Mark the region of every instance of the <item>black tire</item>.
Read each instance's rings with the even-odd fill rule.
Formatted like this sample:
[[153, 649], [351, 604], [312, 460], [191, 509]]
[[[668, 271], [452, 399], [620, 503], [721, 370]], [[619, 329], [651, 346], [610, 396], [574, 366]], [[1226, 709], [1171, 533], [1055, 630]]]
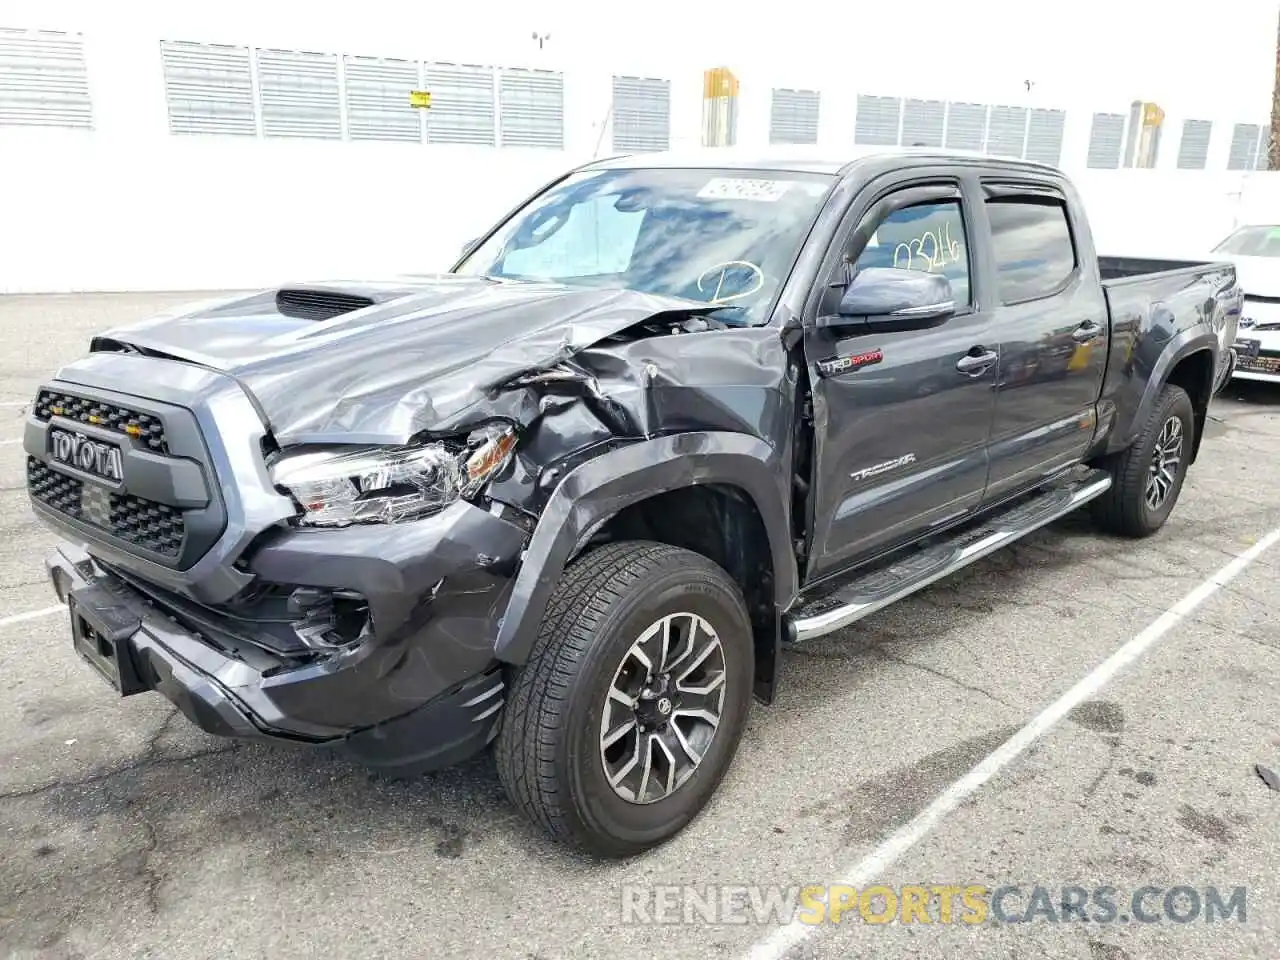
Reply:
[[[740, 590], [723, 569], [700, 554], [661, 543], [631, 541], [606, 544], [582, 556], [567, 568], [550, 599], [530, 660], [512, 676], [495, 748], [498, 775], [511, 801], [550, 836], [602, 856], [628, 856], [658, 845], [680, 832], [702, 810], [728, 769], [742, 734], [751, 701], [754, 651], [750, 622]], [[694, 613], [713, 628], [723, 652], [723, 696], [720, 719], [700, 760], [684, 782], [656, 802], [636, 803], [619, 795], [607, 779], [601, 741], [606, 698], [629, 651], [645, 630], [666, 615]]]
[[[1115, 534], [1136, 538], [1149, 536], [1161, 528], [1174, 508], [1187, 473], [1195, 428], [1194, 410], [1187, 392], [1175, 385], [1166, 385], [1132, 445], [1127, 449], [1109, 457], [1099, 465], [1111, 474], [1113, 483], [1108, 492], [1093, 501], [1091, 507], [1093, 518], [1102, 529]], [[1180, 423], [1182, 442], [1181, 458], [1173, 472], [1173, 481], [1164, 498], [1154, 508], [1148, 501], [1148, 483], [1157, 445], [1168, 422], [1175, 417]]]

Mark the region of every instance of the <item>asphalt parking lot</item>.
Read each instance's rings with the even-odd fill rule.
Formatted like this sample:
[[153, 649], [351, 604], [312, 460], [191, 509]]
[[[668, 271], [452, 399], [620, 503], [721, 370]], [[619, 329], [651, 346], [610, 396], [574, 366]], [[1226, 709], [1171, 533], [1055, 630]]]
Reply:
[[[845, 632], [787, 653], [779, 702], [756, 710], [734, 767], [708, 811], [672, 844], [626, 863], [587, 862], [541, 839], [504, 800], [488, 758], [412, 782], [386, 782], [330, 755], [220, 742], [196, 731], [156, 694], [119, 700], [74, 656], [41, 567], [52, 538], [30, 515], [23, 486], [21, 423], [39, 380], [84, 350], [91, 332], [191, 299], [190, 295], [0, 297], [0, 791], [0, 952], [9, 957], [482, 957], [489, 960], [738, 958], [776, 956], [773, 924], [658, 920], [629, 909], [664, 886], [858, 884], [1020, 886], [1019, 915], [1034, 887], [1116, 887], [1119, 902], [1138, 887], [1246, 888], [1247, 917], [1152, 922], [1083, 920], [872, 924], [857, 918], [807, 928], [787, 957], [1162, 958], [1274, 958], [1280, 938], [1280, 797], [1253, 770], [1257, 762], [1280, 770], [1280, 544], [1261, 554], [1192, 611], [1171, 622], [1165, 612], [1280, 525], [1280, 389], [1234, 384], [1214, 403], [1205, 444], [1167, 528], [1146, 542], [1106, 539], [1074, 516]], [[874, 872], [867, 865], [887, 839], [1128, 641], [1155, 638], [1130, 664]]]

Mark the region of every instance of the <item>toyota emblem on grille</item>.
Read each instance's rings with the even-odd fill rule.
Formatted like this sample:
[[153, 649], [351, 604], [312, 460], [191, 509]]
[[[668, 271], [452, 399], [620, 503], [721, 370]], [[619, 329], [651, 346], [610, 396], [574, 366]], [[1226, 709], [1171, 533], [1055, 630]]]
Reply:
[[123, 478], [121, 451], [118, 447], [93, 440], [82, 434], [60, 430], [50, 431], [52, 454], [55, 460], [97, 477], [119, 483]]

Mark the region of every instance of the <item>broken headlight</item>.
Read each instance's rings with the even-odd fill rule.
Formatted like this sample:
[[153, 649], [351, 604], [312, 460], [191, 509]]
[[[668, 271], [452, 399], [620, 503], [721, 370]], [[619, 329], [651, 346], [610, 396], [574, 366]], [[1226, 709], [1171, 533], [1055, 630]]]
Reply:
[[343, 526], [355, 523], [394, 523], [421, 518], [443, 509], [459, 499], [472, 496], [507, 464], [517, 441], [512, 426], [491, 424], [473, 432], [463, 444], [437, 442], [405, 447], [374, 447], [342, 452], [331, 451], [309, 452], [285, 456], [271, 467], [272, 483], [287, 490], [303, 508], [302, 524], [317, 526]]

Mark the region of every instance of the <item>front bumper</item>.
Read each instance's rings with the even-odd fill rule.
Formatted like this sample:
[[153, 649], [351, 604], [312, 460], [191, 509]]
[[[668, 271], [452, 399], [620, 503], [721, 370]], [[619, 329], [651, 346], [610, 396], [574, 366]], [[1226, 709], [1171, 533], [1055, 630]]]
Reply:
[[[267, 740], [334, 747], [372, 766], [419, 771], [450, 765], [483, 748], [492, 739], [504, 700], [501, 668], [490, 658], [462, 680], [450, 683], [436, 670], [437, 689], [423, 688], [421, 675], [398, 668], [414, 657], [401, 646], [364, 645], [350, 654], [292, 669], [262, 665], [217, 648], [77, 547], [64, 543], [45, 562], [56, 593], [69, 607], [76, 637], [90, 636], [95, 651], [80, 654], [105, 674], [115, 673], [114, 681], [124, 696], [152, 689], [166, 697], [192, 722], [210, 734], [246, 740]], [[349, 685], [353, 693], [378, 690], [383, 716], [373, 723], [352, 723], [335, 684]]]
[[1237, 369], [1233, 374], [1232, 379], [1239, 381], [1249, 381], [1280, 384], [1280, 372], [1275, 373], [1271, 373]]
[[[100, 351], [65, 367], [40, 390], [24, 430], [29, 490], [34, 513], [64, 539], [85, 546], [60, 548], [48, 564], [63, 601], [74, 595], [73, 634], [83, 655], [99, 641], [109, 645], [121, 692], [159, 691], [201, 727], [217, 735], [340, 745], [378, 763], [416, 762], [485, 742], [498, 710], [488, 696], [502, 697], [493, 646], [528, 532], [521, 518], [462, 500], [417, 521], [320, 529], [293, 526], [297, 506], [272, 486], [263, 454], [266, 428], [251, 397], [231, 377], [190, 364]], [[88, 448], [115, 452], [110, 469], [62, 449], [69, 433], [73, 452]], [[91, 624], [102, 629], [78, 635], [76, 624]]]
[[1241, 380], [1271, 383], [1280, 383], [1280, 360], [1267, 356], [1251, 357], [1243, 352], [1238, 342], [1231, 350], [1232, 366], [1226, 380]]
[[1280, 383], [1280, 330], [1272, 328], [1274, 321], [1273, 317], [1265, 329], [1258, 329], [1255, 322], [1238, 329], [1232, 345], [1235, 363], [1232, 373], [1233, 379], [1275, 383]]

